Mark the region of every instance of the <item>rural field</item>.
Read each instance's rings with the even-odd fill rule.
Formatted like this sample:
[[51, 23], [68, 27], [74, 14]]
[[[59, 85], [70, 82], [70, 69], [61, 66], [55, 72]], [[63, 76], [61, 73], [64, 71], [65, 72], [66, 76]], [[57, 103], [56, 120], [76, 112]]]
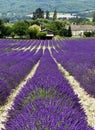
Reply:
[[0, 42], [0, 130], [95, 130], [95, 38], [91, 38], [87, 39], [65, 40], [23, 40], [1, 39]]

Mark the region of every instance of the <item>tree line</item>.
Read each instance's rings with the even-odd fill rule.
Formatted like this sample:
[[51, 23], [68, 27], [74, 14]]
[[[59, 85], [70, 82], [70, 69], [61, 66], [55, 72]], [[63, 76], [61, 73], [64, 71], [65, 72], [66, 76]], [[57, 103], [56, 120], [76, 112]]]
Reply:
[[[63, 37], [71, 37], [72, 35], [71, 31], [70, 24], [68, 21], [58, 20], [52, 20], [52, 21], [47, 19], [43, 19], [39, 18], [41, 19], [29, 20], [31, 21], [23, 20], [19, 21], [11, 25], [12, 24], [5, 24], [3, 20], [0, 20], [0, 38], [4, 38], [9, 37], [15, 38], [15, 37], [19, 36], [19, 38], [25, 38], [38, 39], [42, 38], [46, 36], [46, 33], [45, 32], [41, 32], [41, 30], [45, 29], [52, 30], [52, 31], [54, 34], [55, 35], [59, 35]], [[66, 25], [70, 26], [68, 27], [70, 28], [66, 29]]]

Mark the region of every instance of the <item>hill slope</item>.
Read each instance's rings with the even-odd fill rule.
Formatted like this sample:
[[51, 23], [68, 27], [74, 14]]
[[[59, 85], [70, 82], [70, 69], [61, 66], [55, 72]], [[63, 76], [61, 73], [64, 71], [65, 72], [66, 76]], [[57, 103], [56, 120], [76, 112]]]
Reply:
[[58, 11], [63, 12], [68, 12], [72, 11], [71, 12], [75, 11], [75, 12], [77, 11], [90, 10], [95, 8], [95, 0], [89, 0], [91, 1], [87, 0], [0, 0], [0, 12], [1, 12], [5, 13], [9, 11], [10, 12], [14, 12], [19, 13], [17, 12], [24, 14], [28, 14], [32, 12], [37, 8], [40, 7], [44, 9], [44, 10], [48, 9], [48, 10], [52, 11], [56, 8]]

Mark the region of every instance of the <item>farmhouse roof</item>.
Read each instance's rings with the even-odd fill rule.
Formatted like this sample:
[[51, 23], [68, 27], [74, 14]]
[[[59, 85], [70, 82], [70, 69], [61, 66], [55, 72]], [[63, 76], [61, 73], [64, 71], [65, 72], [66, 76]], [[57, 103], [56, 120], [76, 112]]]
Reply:
[[71, 30], [74, 31], [95, 31], [95, 26], [89, 25], [71, 25]]
[[53, 31], [48, 29], [42, 29], [44, 30], [40, 30], [44, 32], [44, 31], [48, 31], [53, 33]]

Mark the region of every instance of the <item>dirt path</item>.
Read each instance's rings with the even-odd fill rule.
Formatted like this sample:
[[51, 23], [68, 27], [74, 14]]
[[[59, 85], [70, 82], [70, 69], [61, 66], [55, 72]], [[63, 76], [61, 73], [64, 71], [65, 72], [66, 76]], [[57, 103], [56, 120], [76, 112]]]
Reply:
[[76, 80], [74, 77], [69, 74], [70, 73], [66, 71], [63, 67], [63, 66], [58, 63], [57, 63], [59, 70], [62, 72], [65, 77], [69, 82], [69, 83], [72, 87], [75, 93], [76, 95], [77, 93], [79, 100], [80, 98], [80, 103], [82, 104], [82, 108], [83, 106], [85, 113], [86, 111], [87, 120], [89, 125], [95, 128], [95, 98], [91, 97], [82, 87], [81, 89], [80, 83], [77, 81]]
[[52, 48], [48, 47], [50, 53], [52, 58], [53, 58], [58, 67], [58, 69], [62, 72], [64, 77], [68, 80], [69, 83], [72, 87], [75, 93], [76, 95], [77, 93], [79, 100], [80, 98], [80, 103], [82, 106], [86, 114], [87, 118], [88, 125], [89, 125], [94, 128], [95, 128], [95, 98], [91, 97], [83, 88], [81, 88], [80, 84], [73, 76], [72, 77], [68, 71], [66, 71], [62, 65], [56, 61], [56, 60], [53, 56], [51, 50], [51, 49]]
[[7, 102], [4, 106], [0, 107], [0, 130], [3, 128], [4, 130], [4, 124], [1, 122], [6, 122], [7, 120], [8, 115], [8, 111], [12, 106], [14, 102], [15, 97], [16, 97], [24, 86], [27, 82], [29, 79], [33, 77], [36, 71], [38, 66], [39, 66], [39, 64], [40, 60], [32, 69], [31, 71], [26, 77], [19, 85], [11, 94], [9, 97]]
[[81, 88], [80, 84], [73, 76], [72, 77], [68, 71], [66, 71], [62, 65], [56, 61], [56, 60], [53, 56], [50, 48], [48, 48], [52, 57], [57, 65], [59, 70], [63, 73], [63, 76], [67, 79], [69, 83], [72, 87], [75, 93], [76, 95], [77, 93], [79, 100], [80, 98], [80, 102], [86, 114], [87, 118], [88, 125], [89, 125], [94, 128], [95, 128], [95, 98], [92, 97], [88, 94], [87, 93], [83, 88]]

